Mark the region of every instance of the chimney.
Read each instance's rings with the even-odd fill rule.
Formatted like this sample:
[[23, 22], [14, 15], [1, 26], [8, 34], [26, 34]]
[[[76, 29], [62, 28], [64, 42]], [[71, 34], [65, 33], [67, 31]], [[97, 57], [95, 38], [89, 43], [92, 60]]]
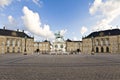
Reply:
[[24, 30], [21, 31], [24, 33]]
[[19, 29], [17, 29], [17, 32], [19, 32]]
[[6, 29], [4, 25], [3, 30], [5, 30]]

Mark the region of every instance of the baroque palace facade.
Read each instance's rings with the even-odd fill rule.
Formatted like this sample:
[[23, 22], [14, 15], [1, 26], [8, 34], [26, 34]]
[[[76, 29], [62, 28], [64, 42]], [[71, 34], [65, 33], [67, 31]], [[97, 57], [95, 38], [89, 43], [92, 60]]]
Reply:
[[34, 46], [33, 48], [34, 43], [32, 42], [34, 42], [34, 38], [31, 37], [24, 33], [24, 31], [20, 32], [18, 29], [17, 31], [9, 30], [5, 29], [5, 27], [2, 29], [0, 29], [0, 54], [11, 53], [25, 53], [23, 52], [29, 53], [33, 53]]
[[44, 40], [46, 41], [40, 42], [34, 42], [34, 52], [38, 52], [42, 54], [45, 54], [50, 52], [50, 44], [51, 46], [50, 41]]
[[46, 40], [41, 42], [34, 42], [34, 38], [29, 36], [23, 31], [15, 30], [17, 31], [12, 30], [8, 30], [4, 28], [2, 29], [0, 29], [0, 54], [11, 53], [25, 53], [25, 52], [29, 54], [29, 53], [33, 53], [38, 52], [42, 54], [45, 54], [51, 52], [63, 52], [74, 53], [79, 52], [84, 54], [99, 53], [120, 53], [120, 29], [114, 29], [101, 31], [93, 32], [87, 36], [83, 38], [82, 37], [82, 41], [73, 41], [69, 39], [65, 40], [63, 39], [63, 35], [61, 38], [61, 36], [57, 34], [57, 38], [55, 42], [51, 43], [51, 42]]
[[85, 36], [82, 40], [82, 46], [83, 44], [82, 50], [83, 48], [82, 53], [93, 53], [91, 52], [98, 53], [120, 53], [120, 29], [112, 29], [110, 30], [106, 30], [102, 31], [94, 32], [90, 34], [86, 37]]

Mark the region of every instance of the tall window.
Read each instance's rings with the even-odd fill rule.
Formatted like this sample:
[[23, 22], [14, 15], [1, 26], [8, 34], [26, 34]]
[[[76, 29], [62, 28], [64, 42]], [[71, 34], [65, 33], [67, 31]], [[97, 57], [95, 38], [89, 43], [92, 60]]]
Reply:
[[55, 45], [55, 48], [58, 48], [58, 45]]
[[63, 48], [63, 45], [61, 45], [61, 48]]
[[13, 39], [12, 44], [12, 46], [15, 47], [15, 41]]
[[7, 40], [7, 47], [11, 46], [10, 45], [10, 40]]
[[9, 47], [7, 47], [7, 51], [9, 54]]
[[96, 53], [98, 53], [99, 52], [99, 48], [97, 46], [96, 48]]
[[5, 42], [2, 42], [2, 46], [6, 45], [5, 44]]
[[17, 42], [18, 47], [20, 47], [20, 41]]
[[110, 45], [109, 44], [109, 40], [107, 38], [105, 42], [106, 46]]
[[98, 40], [96, 40], [96, 46], [98, 46]]
[[109, 52], [109, 47], [106, 47], [106, 52]]
[[103, 46], [103, 40], [101, 40], [101, 46]]
[[104, 48], [102, 46], [101, 48], [101, 52], [104, 52]]
[[15, 48], [13, 46], [13, 52], [12, 50], [13, 54], [15, 52]]
[[20, 48], [18, 48], [18, 54], [20, 52]]

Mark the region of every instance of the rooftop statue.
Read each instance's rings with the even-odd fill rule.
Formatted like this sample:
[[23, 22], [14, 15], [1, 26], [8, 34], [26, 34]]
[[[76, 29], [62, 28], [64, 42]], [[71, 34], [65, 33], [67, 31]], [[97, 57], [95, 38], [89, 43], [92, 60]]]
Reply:
[[63, 37], [60, 33], [60, 30], [59, 32], [54, 34], [57, 40], [59, 38], [63, 39]]

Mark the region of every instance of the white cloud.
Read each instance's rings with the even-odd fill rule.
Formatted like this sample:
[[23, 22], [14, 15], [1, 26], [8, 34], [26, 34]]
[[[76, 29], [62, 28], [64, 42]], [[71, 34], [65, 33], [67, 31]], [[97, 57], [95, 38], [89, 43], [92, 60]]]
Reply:
[[24, 6], [23, 10], [24, 16], [22, 16], [23, 21], [26, 28], [32, 33], [39, 36], [46, 38], [53, 39], [54, 38], [54, 34], [53, 33], [50, 29], [50, 26], [46, 24], [45, 23], [42, 27], [40, 17], [38, 13], [31, 11], [33, 10], [28, 9], [28, 7]]
[[90, 7], [89, 11], [91, 15], [95, 14], [96, 15], [101, 15], [104, 17], [99, 21], [97, 21], [97, 22], [93, 27], [94, 30], [101, 30], [110, 29], [112, 27], [113, 29], [116, 25], [115, 26], [111, 24], [116, 18], [120, 17], [120, 0], [105, 0], [107, 1], [99, 0], [95, 0], [91, 7]]
[[77, 37], [73, 37], [73, 40], [76, 41], [78, 40]]
[[32, 0], [34, 3], [40, 7], [42, 6], [42, 1], [36, 0]]
[[10, 3], [11, 5], [12, 0], [0, 0], [0, 7], [3, 7], [4, 9], [4, 7], [9, 5]]
[[64, 35], [67, 31], [67, 29], [63, 29], [65, 30], [60, 30], [60, 35], [64, 36]]
[[98, 9], [100, 6], [102, 2], [102, 0], [95, 0], [90, 9], [89, 8], [90, 14], [94, 14]]
[[85, 27], [83, 26], [80, 31], [80, 32], [82, 35], [88, 31], [87, 27]]
[[17, 26], [17, 22], [16, 21], [13, 17], [14, 16], [9, 15], [8, 18], [9, 24], [8, 25], [12, 27], [16, 27]]
[[9, 23], [13, 24], [15, 20], [14, 19], [11, 15], [7, 17], [9, 18], [8, 19]]
[[19, 2], [21, 2], [21, 0], [16, 0]]

